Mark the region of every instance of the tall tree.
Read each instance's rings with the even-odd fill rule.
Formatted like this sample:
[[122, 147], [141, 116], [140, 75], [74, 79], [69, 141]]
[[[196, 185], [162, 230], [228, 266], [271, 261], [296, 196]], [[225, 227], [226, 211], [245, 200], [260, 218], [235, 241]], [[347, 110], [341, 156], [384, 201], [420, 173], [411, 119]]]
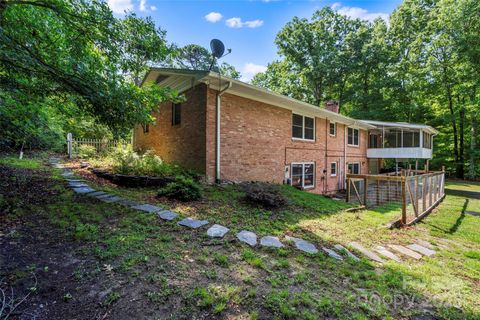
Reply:
[[[151, 86], [140, 88], [123, 76], [122, 71], [138, 73], [140, 69], [138, 62], [130, 63], [134, 57], [144, 56], [149, 51], [130, 44], [139, 43], [121, 21], [114, 18], [106, 2], [77, 0], [66, 1], [58, 0], [39, 0], [27, 1], [3, 0], [0, 7], [0, 97], [11, 102], [12, 109], [26, 99], [34, 100], [38, 99], [43, 100], [52, 97], [75, 103], [81, 111], [106, 124], [119, 134], [126, 134], [135, 123], [144, 123], [152, 120], [150, 113], [161, 101], [175, 99], [176, 93], [168, 89]], [[127, 21], [133, 25], [142, 25], [142, 21], [136, 24], [134, 16], [129, 16]]]
[[183, 47], [177, 49], [176, 55], [174, 59], [173, 66], [185, 69], [200, 70], [209, 70], [211, 69], [218, 72], [223, 75], [235, 79], [240, 79], [241, 75], [239, 71], [236, 70], [234, 66], [226, 62], [222, 62], [219, 66], [217, 61], [214, 61], [211, 53], [205, 48], [199, 45], [194, 44], [190, 44]]

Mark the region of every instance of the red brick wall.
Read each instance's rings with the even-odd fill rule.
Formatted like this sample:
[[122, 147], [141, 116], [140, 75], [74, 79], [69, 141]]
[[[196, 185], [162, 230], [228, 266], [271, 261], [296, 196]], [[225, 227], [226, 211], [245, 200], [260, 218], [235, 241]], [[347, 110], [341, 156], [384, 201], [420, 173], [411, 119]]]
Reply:
[[[315, 162], [315, 188], [310, 190], [317, 193], [331, 193], [343, 187], [344, 155], [344, 126], [338, 123], [336, 136], [329, 136], [329, 120], [315, 118], [315, 141], [301, 141], [292, 139], [292, 112], [282, 108], [230, 94], [226, 92], [222, 97], [221, 114], [221, 176], [222, 180], [241, 181], [262, 181], [283, 183], [285, 166], [290, 166], [292, 162]], [[171, 103], [162, 104], [159, 112], [154, 114], [157, 119], [157, 126], [150, 125], [150, 133], [144, 134], [141, 125], [135, 128], [134, 140], [136, 148], [153, 149], [166, 161], [173, 162], [205, 173], [208, 181], [213, 182], [215, 178], [216, 165], [215, 161], [216, 137], [216, 91], [209, 89], [204, 84], [186, 92], [187, 102], [182, 104], [182, 122], [180, 127], [171, 127]], [[347, 162], [360, 162], [362, 174], [367, 172], [366, 147], [366, 131], [360, 129], [360, 147], [347, 147]], [[337, 161], [337, 177], [331, 176], [330, 165], [332, 161]]]
[[[284, 179], [284, 167], [294, 162], [315, 162], [315, 188], [311, 191], [319, 193], [330, 193], [344, 187], [339, 172], [344, 170], [344, 125], [337, 124], [337, 136], [330, 136], [328, 132], [328, 120], [316, 118], [315, 142], [292, 140], [291, 126], [292, 112], [288, 110], [245, 98], [226, 93], [222, 96], [221, 117], [221, 178], [225, 180], [240, 181], [262, 181], [282, 183]], [[206, 173], [211, 182], [215, 177], [215, 116], [216, 94], [215, 90], [209, 90], [207, 102], [207, 166]], [[356, 161], [360, 162], [362, 172], [366, 172], [366, 131], [360, 129], [360, 147], [347, 147], [347, 163]], [[332, 177], [330, 173], [330, 161], [337, 161], [337, 177]]]
[[199, 85], [185, 93], [187, 101], [181, 104], [181, 124], [176, 126], [172, 126], [172, 103], [168, 102], [161, 104], [158, 112], [154, 112], [153, 115], [156, 119], [156, 125], [149, 125], [149, 132], [144, 134], [142, 126], [139, 125], [134, 128], [134, 145], [135, 149], [141, 149], [145, 150], [152, 149], [164, 160], [168, 162], [177, 163], [183, 166], [205, 174], [206, 138], [206, 114], [205, 106], [207, 98], [207, 89], [206, 85]]

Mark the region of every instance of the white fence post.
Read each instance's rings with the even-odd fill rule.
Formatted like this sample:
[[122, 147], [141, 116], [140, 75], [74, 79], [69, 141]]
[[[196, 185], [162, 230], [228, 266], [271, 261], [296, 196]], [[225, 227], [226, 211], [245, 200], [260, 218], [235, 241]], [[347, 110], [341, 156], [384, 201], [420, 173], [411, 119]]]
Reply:
[[67, 150], [69, 158], [72, 158], [73, 154], [72, 156], [72, 146], [73, 142], [72, 133], [68, 133], [67, 136]]

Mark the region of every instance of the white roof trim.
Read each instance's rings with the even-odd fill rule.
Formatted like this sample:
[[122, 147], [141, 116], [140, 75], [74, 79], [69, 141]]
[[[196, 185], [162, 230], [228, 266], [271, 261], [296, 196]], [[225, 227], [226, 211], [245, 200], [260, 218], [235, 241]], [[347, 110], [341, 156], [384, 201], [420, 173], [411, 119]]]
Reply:
[[371, 120], [362, 120], [362, 121], [378, 127], [390, 127], [401, 128], [416, 129], [420, 129], [427, 132], [435, 135], [439, 133], [436, 129], [430, 126], [422, 124], [416, 124], [401, 122], [390, 122]]

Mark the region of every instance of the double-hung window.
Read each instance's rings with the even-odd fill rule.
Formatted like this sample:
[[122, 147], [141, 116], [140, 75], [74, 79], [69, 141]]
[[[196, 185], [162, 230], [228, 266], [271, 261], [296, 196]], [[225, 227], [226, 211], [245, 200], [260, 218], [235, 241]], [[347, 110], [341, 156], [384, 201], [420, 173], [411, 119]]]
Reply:
[[348, 128], [348, 145], [355, 146], [359, 146], [359, 129], [352, 128]]
[[296, 139], [310, 140], [313, 141], [314, 139], [315, 126], [314, 122], [314, 118], [300, 115], [296, 114], [292, 114], [292, 137]]
[[334, 122], [330, 122], [329, 125], [329, 132], [330, 136], [336, 136], [336, 123]]
[[330, 170], [331, 172], [331, 176], [336, 176], [337, 174], [337, 162], [331, 162], [331, 166]]
[[303, 188], [313, 188], [315, 185], [314, 179], [315, 179], [315, 163], [293, 163], [291, 173], [292, 171], [292, 177], [291, 182], [292, 186]]
[[181, 104], [177, 103], [173, 103], [172, 106], [172, 126], [176, 126], [181, 124]]

